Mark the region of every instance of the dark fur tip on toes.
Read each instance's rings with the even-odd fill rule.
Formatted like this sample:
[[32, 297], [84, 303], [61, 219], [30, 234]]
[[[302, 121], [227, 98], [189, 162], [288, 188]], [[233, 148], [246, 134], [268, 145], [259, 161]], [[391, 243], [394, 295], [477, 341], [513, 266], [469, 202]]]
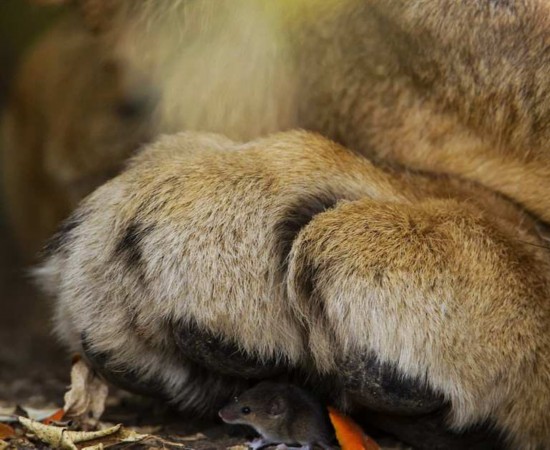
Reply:
[[87, 216], [87, 213], [81, 209], [79, 209], [74, 212], [65, 220], [60, 225], [52, 237], [48, 239], [42, 248], [39, 255], [41, 259], [48, 258], [68, 247], [72, 242], [74, 231], [83, 223]]
[[368, 430], [372, 427], [398, 437], [402, 441], [420, 450], [503, 450], [507, 448], [500, 433], [489, 423], [484, 423], [459, 431], [449, 430], [447, 422], [448, 410], [445, 408], [434, 413], [418, 416], [395, 415], [366, 411], [362, 411], [360, 415], [355, 416], [358, 422]]
[[161, 385], [149, 380], [144, 380], [134, 371], [130, 369], [126, 370], [116, 369], [118, 370], [109, 370], [109, 363], [110, 356], [105, 353], [96, 352], [91, 349], [91, 345], [85, 331], [81, 335], [81, 344], [85, 359], [98, 374], [106, 380], [116, 386], [133, 393], [145, 396], [168, 400], [169, 396], [164, 392]]
[[192, 361], [203, 368], [225, 375], [248, 379], [260, 379], [269, 378], [280, 374], [286, 370], [285, 366], [275, 361], [261, 361], [239, 349], [237, 345], [227, 342], [199, 328], [196, 324], [188, 323], [178, 323], [173, 328], [175, 341], [183, 357]]
[[182, 369], [185, 373], [185, 381], [177, 390], [161, 376], [157, 375], [146, 379], [139, 371], [129, 367], [112, 367], [110, 354], [92, 350], [89, 338], [87, 338], [86, 333], [82, 333], [81, 338], [82, 348], [85, 359], [97, 374], [113, 385], [132, 393], [157, 399], [165, 402], [185, 415], [189, 414], [206, 418], [215, 418], [218, 410], [232, 398], [250, 387], [248, 382], [241, 378], [225, 376], [219, 373], [209, 370], [182, 358], [181, 363]]
[[419, 380], [404, 377], [390, 364], [382, 363], [373, 355], [349, 357], [340, 362], [339, 382], [353, 403], [371, 410], [388, 413], [414, 415], [426, 414], [442, 409], [446, 404], [443, 396], [436, 393]]
[[491, 423], [482, 423], [460, 431], [449, 429], [448, 420], [450, 406], [441, 395], [435, 392], [420, 380], [403, 376], [393, 365], [380, 362], [374, 354], [346, 358], [339, 364], [338, 389], [345, 392], [346, 398], [352, 403], [351, 408], [356, 413], [355, 417], [366, 427], [374, 427], [396, 436], [405, 442], [421, 450], [458, 450], [462, 449], [483, 450], [501, 450], [505, 448], [500, 434]]

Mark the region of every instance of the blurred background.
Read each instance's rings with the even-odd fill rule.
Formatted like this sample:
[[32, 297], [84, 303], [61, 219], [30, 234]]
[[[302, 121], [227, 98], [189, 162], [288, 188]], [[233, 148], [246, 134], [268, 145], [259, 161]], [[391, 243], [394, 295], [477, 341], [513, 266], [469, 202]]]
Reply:
[[1, 0], [0, 5], [0, 100], [4, 106], [6, 98], [9, 84], [17, 63], [25, 49], [29, 47], [34, 40], [62, 13], [62, 8], [58, 7], [40, 7], [35, 5], [31, 5], [25, 1], [17, 0]]
[[[28, 274], [34, 257], [26, 254], [16, 239], [7, 217], [7, 203], [4, 189], [1, 189], [0, 200], [0, 401], [21, 400], [42, 403], [42, 396], [57, 395], [63, 388], [67, 373], [66, 356], [62, 350], [58, 348], [51, 334], [51, 327], [49, 307], [45, 299], [41, 297], [30, 281]], [[0, 5], [0, 110], [4, 113], [10, 100], [10, 88], [14, 86], [15, 74], [23, 56], [51, 24], [55, 22], [63, 12], [59, 7], [40, 7], [21, 0], [1, 0]], [[3, 129], [0, 138], [0, 152], [6, 153]], [[5, 179], [5, 164], [1, 158], [0, 175]]]
[[[42, 247], [82, 198], [119, 171], [126, 159], [138, 148], [156, 134], [152, 117], [157, 98], [151, 85], [139, 70], [130, 70], [98, 33], [93, 12], [76, 8], [52, 6], [62, 0], [0, 0], [0, 107], [2, 115], [2, 126], [0, 132], [0, 306], [0, 400], [27, 399], [48, 391], [50, 385], [57, 395], [62, 391], [68, 371], [68, 354], [58, 347], [52, 333], [51, 307], [33, 284], [30, 270], [38, 264]], [[110, 17], [110, 12], [100, 9], [100, 17]], [[101, 3], [103, 8], [109, 8], [112, 3]]]

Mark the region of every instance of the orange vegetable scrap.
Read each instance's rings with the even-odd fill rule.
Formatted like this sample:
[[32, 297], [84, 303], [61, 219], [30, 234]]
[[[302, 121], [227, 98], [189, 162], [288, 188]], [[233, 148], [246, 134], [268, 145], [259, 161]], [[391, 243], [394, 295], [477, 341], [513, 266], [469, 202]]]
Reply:
[[380, 446], [371, 438], [364, 433], [360, 426], [355, 423], [352, 419], [331, 407], [328, 407], [329, 415], [331, 421], [336, 433], [336, 436], [342, 450], [380, 450]]
[[65, 412], [64, 409], [59, 409], [52, 414], [48, 417], [46, 419], [42, 420], [42, 423], [48, 425], [52, 423], [53, 422], [58, 422], [62, 420], [64, 416]]
[[8, 439], [6, 438], [14, 437], [16, 434], [15, 430], [9, 425], [1, 423], [0, 424], [0, 439]]

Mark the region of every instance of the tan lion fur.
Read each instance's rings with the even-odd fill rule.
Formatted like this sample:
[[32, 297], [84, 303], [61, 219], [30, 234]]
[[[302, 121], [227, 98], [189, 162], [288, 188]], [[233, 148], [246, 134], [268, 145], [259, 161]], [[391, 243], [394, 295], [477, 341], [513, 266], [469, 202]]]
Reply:
[[233, 138], [246, 139], [296, 126], [319, 131], [366, 155], [433, 172], [454, 174], [473, 180], [510, 197], [544, 219], [550, 219], [545, 192], [550, 173], [547, 150], [550, 85], [546, 76], [550, 68], [548, 56], [550, 9], [545, 1], [535, 0], [469, 2], [450, 0], [425, 1], [393, 0], [308, 0], [280, 2], [237, 0], [224, 7], [216, 2], [146, 1], [136, 2], [117, 0], [118, 8], [101, 0], [83, 0], [94, 11], [107, 4], [116, 13], [104, 15], [103, 35], [116, 57], [127, 62], [129, 68], [145, 72], [164, 95], [159, 111], [162, 132], [189, 129], [220, 132]]
[[[507, 196], [545, 220], [550, 219], [547, 195], [550, 166], [546, 149], [548, 122], [548, 62], [547, 57], [549, 9], [545, 2], [533, 0], [475, 2], [378, 0], [307, 0], [274, 2], [251, 0], [236, 0], [230, 3], [173, 1], [81, 0], [83, 18], [102, 43], [80, 45], [80, 57], [64, 58], [65, 82], [41, 87], [54, 93], [44, 106], [51, 111], [44, 115], [65, 123], [93, 123], [110, 114], [80, 113], [81, 119], [69, 120], [75, 106], [59, 107], [61, 96], [82, 107], [87, 89], [102, 96], [124, 81], [140, 79], [140, 88], [158, 91], [160, 99], [148, 121], [152, 135], [189, 129], [223, 133], [232, 138], [247, 140], [276, 131], [299, 127], [317, 131], [369, 156], [420, 170], [452, 174], [470, 179]], [[47, 184], [67, 164], [59, 162], [50, 170], [36, 165], [44, 151], [50, 160], [73, 160], [72, 136], [79, 133], [69, 127], [56, 127], [54, 138], [61, 143], [46, 150], [25, 141], [22, 135], [35, 134], [43, 125], [33, 124], [29, 133], [20, 129], [32, 120], [17, 115], [36, 95], [31, 87], [37, 85], [30, 73], [56, 73], [60, 70], [55, 58], [43, 57], [20, 75], [20, 88], [10, 109], [14, 152], [30, 156], [17, 158]], [[102, 73], [96, 65], [105, 59], [116, 62], [121, 74], [108, 86], [70, 87], [89, 73]], [[104, 136], [114, 133], [95, 126], [79, 142], [90, 142], [89, 160], [103, 161]], [[66, 53], [63, 43], [81, 39], [85, 31], [59, 26], [56, 46]], [[136, 134], [131, 127], [109, 120], [125, 130], [109, 139], [110, 147], [127, 147], [128, 136]], [[66, 188], [54, 193], [51, 208], [67, 209]], [[129, 152], [112, 150], [110, 157], [116, 167]], [[87, 176], [88, 168], [75, 166], [76, 176]], [[36, 202], [30, 193], [14, 205]], [[10, 179], [7, 191], [22, 187]], [[55, 49], [51, 36], [43, 46]], [[16, 229], [25, 227], [18, 219]]]
[[[42, 275], [57, 299], [57, 331], [77, 351], [84, 330], [96, 351], [114, 353], [113, 365], [136, 370], [145, 378], [159, 377], [173, 393], [183, 388], [190, 375], [178, 361], [171, 333], [180, 321], [192, 321], [262, 360], [275, 358], [294, 366], [312, 363], [321, 373], [338, 367], [338, 358], [372, 351], [410, 376], [418, 377], [451, 402], [451, 422], [456, 428], [489, 419], [506, 435], [512, 448], [538, 449], [550, 447], [549, 254], [536, 230], [537, 221], [550, 221], [550, 161], [547, 148], [549, 124], [549, 6], [541, 0], [498, 0], [475, 2], [448, 0], [238, 1], [229, 2], [82, 0], [84, 19], [96, 33], [102, 56], [118, 62], [125, 76], [138, 77], [158, 92], [160, 100], [151, 113], [152, 134], [187, 130], [217, 132], [250, 144], [238, 144], [216, 135], [186, 133], [161, 139], [135, 158], [128, 169], [86, 199], [43, 267]], [[310, 220], [288, 235], [289, 212], [313, 204]], [[355, 153], [312, 134], [292, 132], [254, 141], [258, 136], [297, 127], [317, 131], [345, 145]]]
[[[76, 222], [59, 240], [41, 271], [41, 277], [57, 300], [57, 325], [60, 336], [75, 351], [80, 351], [80, 337], [85, 334], [96, 352], [114, 355], [110, 367], [139, 372], [144, 379], [162, 378], [175, 397], [187, 380], [186, 366], [181, 364], [171, 336], [178, 324], [191, 321], [261, 360], [280, 360], [293, 367], [305, 367], [310, 359], [320, 372], [336, 371], [340, 357], [374, 351], [383, 361], [393, 363], [406, 375], [420, 378], [452, 403], [452, 426], [463, 427], [489, 418], [521, 448], [536, 448], [550, 440], [550, 354], [549, 255], [536, 231], [535, 222], [514, 205], [481, 188], [447, 179], [431, 181], [418, 175], [387, 173], [355, 154], [314, 134], [291, 132], [239, 145], [222, 136], [187, 133], [164, 137], [134, 158], [126, 171], [94, 192], [75, 212]], [[304, 209], [323, 198], [327, 206], [299, 231], [286, 255], [283, 245], [285, 226], [297, 207]]]

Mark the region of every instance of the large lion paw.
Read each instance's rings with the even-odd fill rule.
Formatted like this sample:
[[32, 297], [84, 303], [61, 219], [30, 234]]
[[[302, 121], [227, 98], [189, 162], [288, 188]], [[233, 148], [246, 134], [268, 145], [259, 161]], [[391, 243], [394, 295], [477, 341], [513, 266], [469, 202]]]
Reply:
[[377, 410], [380, 414], [448, 415], [455, 430], [488, 421], [515, 443], [534, 448], [550, 436], [550, 369], [547, 257], [528, 230], [529, 221], [518, 214], [512, 227], [510, 213], [503, 219], [483, 212], [484, 190], [474, 200], [449, 199], [457, 184], [447, 184], [441, 199], [433, 197], [438, 185], [425, 189], [432, 181], [408, 176], [400, 177], [383, 171], [349, 151], [318, 136], [303, 132], [290, 132], [242, 145], [217, 135], [186, 133], [162, 138], [133, 159], [128, 169], [89, 196], [52, 241], [39, 276], [56, 299], [58, 333], [72, 351], [83, 352], [97, 371], [118, 385], [161, 396], [183, 408], [207, 413], [256, 379], [292, 376], [353, 411]]

